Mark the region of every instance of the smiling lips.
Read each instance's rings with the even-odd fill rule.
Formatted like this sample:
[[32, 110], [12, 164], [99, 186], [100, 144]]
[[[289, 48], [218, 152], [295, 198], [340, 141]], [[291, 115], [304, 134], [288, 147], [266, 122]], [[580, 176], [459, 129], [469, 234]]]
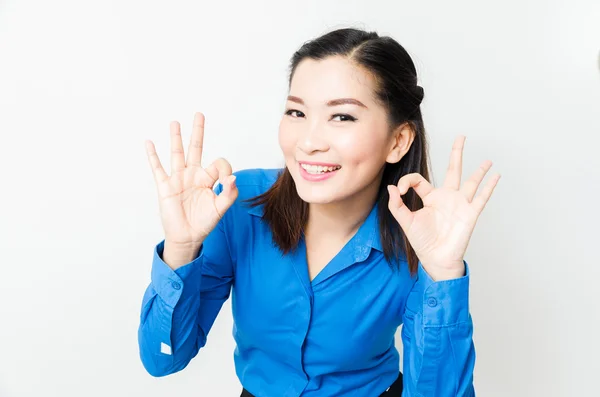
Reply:
[[336, 174], [341, 167], [340, 165], [325, 163], [317, 163], [299, 162], [299, 168], [301, 176], [306, 180], [311, 181], [321, 181], [329, 178]]

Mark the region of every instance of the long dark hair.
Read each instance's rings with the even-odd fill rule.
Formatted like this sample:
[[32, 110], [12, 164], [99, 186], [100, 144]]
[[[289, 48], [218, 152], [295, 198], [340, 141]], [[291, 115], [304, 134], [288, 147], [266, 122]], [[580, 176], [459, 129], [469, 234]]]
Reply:
[[[400, 260], [400, 255], [405, 255], [411, 274], [415, 274], [419, 260], [399, 225], [388, 209], [389, 194], [386, 186], [390, 184], [396, 185], [403, 175], [410, 173], [419, 173], [430, 182], [428, 147], [420, 106], [424, 94], [422, 88], [417, 85], [417, 75], [413, 61], [405, 49], [396, 41], [390, 37], [353, 28], [344, 28], [332, 31], [305, 43], [294, 54], [291, 60], [288, 89], [290, 88], [294, 73], [299, 63], [306, 58], [321, 60], [330, 56], [345, 56], [354, 63], [364, 68], [374, 76], [376, 81], [376, 98], [387, 111], [390, 132], [405, 123], [411, 126], [415, 136], [410, 148], [398, 163], [386, 163], [379, 189], [377, 201], [381, 240], [385, 258], [391, 264], [393, 260]], [[295, 249], [301, 238], [308, 219], [308, 204], [299, 197], [293, 178], [286, 167], [269, 190], [258, 196], [246, 200], [253, 206], [264, 205], [263, 219], [267, 222], [272, 231], [274, 242], [285, 254]], [[423, 207], [422, 201], [412, 188], [403, 197], [403, 201], [412, 212]]]

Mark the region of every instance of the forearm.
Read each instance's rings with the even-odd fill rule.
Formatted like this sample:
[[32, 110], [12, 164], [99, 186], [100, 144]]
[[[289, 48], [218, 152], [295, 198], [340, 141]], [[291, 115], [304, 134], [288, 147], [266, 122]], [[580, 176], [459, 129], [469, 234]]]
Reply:
[[182, 370], [197, 353], [200, 345], [205, 340], [198, 342], [199, 335], [196, 328], [199, 304], [199, 299], [188, 299], [184, 301], [180, 300], [175, 308], [171, 307], [156, 293], [153, 286], [149, 286], [145, 296], [138, 333], [138, 338], [141, 360], [147, 371], [154, 376], [165, 376]]
[[[162, 376], [182, 370], [196, 354], [199, 348], [204, 342], [204, 336], [202, 341], [198, 341], [197, 319], [201, 302], [200, 297], [201, 266], [202, 258], [197, 255], [186, 262], [187, 266], [182, 266], [175, 271], [161, 259], [165, 255], [166, 241], [164, 245], [158, 244], [155, 249], [152, 267], [152, 280], [144, 295], [142, 306], [138, 335], [141, 359], [148, 372], [154, 376]], [[175, 259], [183, 260], [185, 253], [178, 251], [174, 251]]]
[[428, 327], [423, 327], [418, 318], [413, 323], [409, 322], [408, 326], [413, 326], [413, 331], [405, 331], [413, 335], [420, 335], [419, 340], [405, 340], [405, 355], [404, 360], [406, 396], [467, 397], [474, 397], [475, 393], [473, 381], [473, 374], [475, 362], [475, 349], [472, 337], [473, 328], [471, 321], [459, 323], [450, 326]]
[[465, 273], [463, 277], [440, 281], [432, 280], [420, 265], [419, 270], [419, 278], [409, 296], [403, 318], [404, 322], [402, 336], [404, 346], [405, 392], [407, 396], [474, 397], [473, 375], [475, 360], [475, 350], [473, 340], [473, 325], [469, 310], [468, 294], [469, 290], [469, 272], [465, 262]]

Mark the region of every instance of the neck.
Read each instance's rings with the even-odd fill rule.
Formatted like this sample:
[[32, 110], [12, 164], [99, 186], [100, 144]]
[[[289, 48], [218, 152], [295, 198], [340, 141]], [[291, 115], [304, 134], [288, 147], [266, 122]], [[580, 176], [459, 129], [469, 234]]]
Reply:
[[374, 184], [369, 186], [362, 191], [346, 199], [326, 204], [309, 204], [308, 222], [305, 231], [305, 235], [316, 236], [325, 236], [329, 238], [346, 240], [357, 232], [357, 231], [368, 216], [374, 205], [377, 198], [379, 180]]

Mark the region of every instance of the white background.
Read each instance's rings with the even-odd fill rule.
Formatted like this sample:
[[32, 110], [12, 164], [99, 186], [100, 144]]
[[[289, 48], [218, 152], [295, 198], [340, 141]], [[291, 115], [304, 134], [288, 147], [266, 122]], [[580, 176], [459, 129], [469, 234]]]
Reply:
[[466, 257], [471, 266], [471, 311], [474, 319], [476, 352], [475, 384], [478, 396], [592, 396], [599, 391], [599, 279], [600, 85], [600, 4], [597, 0], [480, 2], [476, 1], [237, 1], [32, 1], [0, 0], [0, 397], [41, 396], [180, 396], [239, 396], [241, 389], [234, 372], [231, 307], [227, 301], [209, 336], [207, 345], [185, 370], [165, 378], [154, 378], [145, 372], [138, 355], [137, 332], [142, 295], [149, 281], [153, 247], [162, 237], [155, 187], [145, 153], [144, 139], [152, 139], [168, 172], [169, 121], [181, 121], [186, 150], [194, 111], [206, 113], [205, 164], [223, 155], [235, 169], [282, 166], [276, 131], [285, 105], [288, 60], [303, 42], [336, 28], [350, 26], [369, 29], [396, 38], [413, 56], [426, 95], [422, 107], [429, 137], [436, 185], [442, 182], [453, 139], [459, 134], [467, 135], [463, 177], [469, 176], [484, 159], [491, 159], [502, 177], [475, 230]]

